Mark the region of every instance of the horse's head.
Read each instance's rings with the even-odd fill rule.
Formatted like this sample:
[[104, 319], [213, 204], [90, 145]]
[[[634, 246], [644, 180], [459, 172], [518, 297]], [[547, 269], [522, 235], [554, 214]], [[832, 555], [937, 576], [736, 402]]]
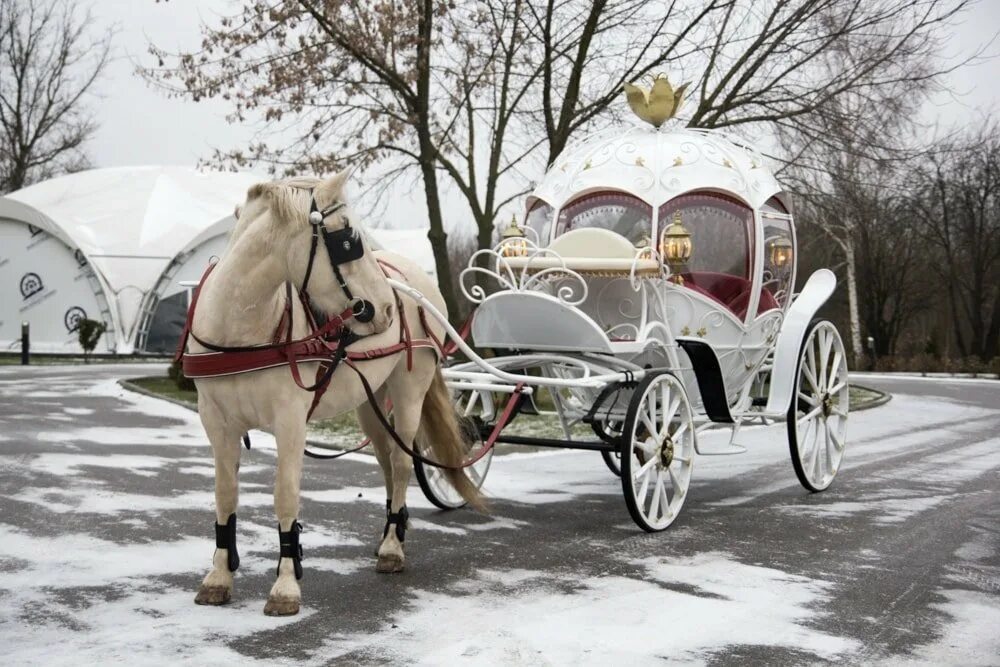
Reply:
[[357, 334], [382, 333], [392, 324], [396, 302], [394, 292], [371, 251], [370, 245], [354, 214], [345, 199], [345, 187], [348, 174], [346, 170], [326, 179], [293, 179], [251, 188], [241, 219], [255, 206], [258, 195], [266, 193], [275, 233], [275, 251], [284, 252], [289, 278], [298, 289], [307, 291], [312, 304], [328, 315], [336, 315], [351, 307], [355, 316], [347, 324]]

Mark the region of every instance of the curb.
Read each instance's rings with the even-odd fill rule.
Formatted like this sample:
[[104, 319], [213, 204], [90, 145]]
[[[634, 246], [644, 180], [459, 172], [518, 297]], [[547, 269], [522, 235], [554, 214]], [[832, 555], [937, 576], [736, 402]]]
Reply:
[[855, 412], [876, 408], [886, 404], [892, 399], [892, 394], [866, 386], [854, 384], [854, 388], [860, 389], [877, 394], [875, 398], [863, 402], [858, 405], [850, 405], [850, 411]]
[[992, 373], [950, 373], [938, 372], [878, 371], [850, 371], [850, 375], [866, 377], [911, 378], [942, 379], [978, 380], [991, 381], [1000, 380], [1000, 374]]
[[144, 388], [136, 384], [129, 380], [124, 379], [120, 379], [116, 382], [123, 388], [129, 391], [168, 402], [188, 409], [197, 413], [197, 404], [180, 399], [169, 397]]

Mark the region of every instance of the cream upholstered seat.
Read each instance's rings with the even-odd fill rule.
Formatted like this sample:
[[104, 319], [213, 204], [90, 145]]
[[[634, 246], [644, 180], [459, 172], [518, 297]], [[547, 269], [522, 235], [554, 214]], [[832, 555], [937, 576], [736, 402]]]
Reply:
[[661, 271], [659, 261], [649, 258], [636, 258], [637, 250], [625, 237], [609, 230], [598, 228], [585, 228], [570, 231], [556, 238], [547, 248], [555, 254], [547, 255], [506, 257], [510, 268], [517, 270], [525, 269], [530, 272], [563, 267], [581, 273], [615, 275], [629, 275], [634, 265], [636, 274], [657, 274]]

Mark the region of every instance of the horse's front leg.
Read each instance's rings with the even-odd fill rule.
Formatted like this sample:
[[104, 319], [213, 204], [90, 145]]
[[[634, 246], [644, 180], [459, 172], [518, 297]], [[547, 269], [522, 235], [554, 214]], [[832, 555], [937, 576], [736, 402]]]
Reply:
[[239, 434], [228, 428], [220, 417], [205, 410], [203, 422], [213, 450], [215, 464], [216, 536], [216, 549], [213, 556], [213, 567], [203, 580], [195, 599], [196, 604], [209, 605], [221, 605], [230, 602], [233, 587], [233, 574], [240, 564], [236, 544], [236, 512], [238, 501], [238, 473], [241, 451]]
[[290, 410], [290, 414], [284, 414], [275, 425], [274, 433], [277, 443], [277, 468], [274, 495], [275, 509], [278, 521], [280, 553], [276, 580], [272, 587], [264, 610], [265, 614], [273, 616], [293, 615], [298, 613], [301, 600], [301, 591], [298, 581], [302, 576], [301, 558], [302, 554], [299, 538], [301, 527], [297, 520], [300, 500], [300, 485], [305, 443], [306, 417], [304, 411]]

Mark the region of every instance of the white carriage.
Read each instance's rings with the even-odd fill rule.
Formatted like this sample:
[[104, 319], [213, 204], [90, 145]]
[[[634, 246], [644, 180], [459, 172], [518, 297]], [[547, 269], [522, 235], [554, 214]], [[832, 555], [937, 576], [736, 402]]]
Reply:
[[[756, 150], [722, 133], [641, 125], [593, 137], [561, 155], [528, 198], [524, 224], [509, 227], [497, 248], [478, 252], [462, 275], [463, 293], [477, 305], [470, 334], [475, 348], [497, 353], [488, 359], [460, 343], [467, 360], [451, 364], [444, 375], [457, 397], [471, 440], [596, 450], [621, 479], [627, 507], [634, 521], [646, 531], [664, 530], [678, 515], [687, 495], [696, 456], [744, 452], [736, 442], [741, 426], [753, 420], [786, 420], [793, 468], [804, 487], [815, 492], [830, 486], [844, 454], [848, 401], [847, 361], [840, 335], [830, 322], [813, 318], [836, 287], [832, 271], [815, 271], [795, 295], [796, 239], [790, 202]], [[518, 412], [548, 406], [563, 435], [557, 439], [512, 434], [503, 430]], [[461, 503], [437, 470], [417, 462], [417, 475], [424, 493], [439, 507], [453, 507]], [[728, 427], [732, 434], [725, 449], [702, 448], [697, 435], [711, 427]], [[469, 469], [480, 482], [489, 468], [491, 451]]]

